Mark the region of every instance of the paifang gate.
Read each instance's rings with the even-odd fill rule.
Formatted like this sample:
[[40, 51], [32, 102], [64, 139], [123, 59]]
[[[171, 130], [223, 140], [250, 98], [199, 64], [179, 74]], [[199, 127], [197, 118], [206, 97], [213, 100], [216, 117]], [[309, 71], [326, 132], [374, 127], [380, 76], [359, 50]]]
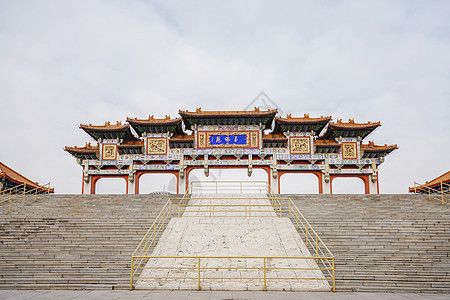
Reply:
[[319, 194], [332, 194], [332, 180], [339, 177], [356, 177], [363, 180], [366, 194], [379, 194], [378, 166], [385, 161], [385, 156], [397, 148], [397, 145], [376, 145], [372, 142], [364, 143], [364, 139], [379, 126], [380, 122], [357, 123], [351, 118], [347, 123], [340, 120], [333, 122], [331, 116], [313, 118], [306, 114], [302, 117], [278, 116], [277, 109], [246, 111], [203, 111], [199, 108], [195, 111], [179, 110], [179, 117], [158, 119], [151, 116], [147, 119], [127, 118], [125, 125], [118, 121], [115, 125], [107, 122], [103, 125], [79, 125], [82, 129], [96, 141], [95, 146], [88, 143], [83, 147], [65, 147], [65, 150], [74, 156], [83, 168], [83, 194], [95, 194], [95, 185], [100, 178], [111, 177], [123, 178], [127, 181], [126, 190], [128, 194], [139, 194], [139, 178], [146, 173], [172, 173], [177, 177], [177, 193], [183, 193], [188, 185], [189, 174], [192, 170], [201, 168], [208, 177], [210, 168], [246, 168], [250, 177], [255, 167], [267, 171], [269, 184], [275, 193], [280, 192], [280, 177], [287, 173], [311, 173], [317, 176]]

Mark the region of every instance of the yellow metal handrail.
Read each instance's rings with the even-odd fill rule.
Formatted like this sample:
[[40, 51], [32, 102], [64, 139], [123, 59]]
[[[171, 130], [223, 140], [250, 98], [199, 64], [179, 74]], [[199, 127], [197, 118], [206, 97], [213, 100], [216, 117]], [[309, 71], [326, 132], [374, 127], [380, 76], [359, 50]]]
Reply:
[[[27, 195], [34, 194], [34, 199], [36, 200], [38, 194], [46, 191], [48, 195], [50, 192], [50, 183], [45, 184], [40, 187], [33, 188], [27, 190], [27, 184], [25, 183], [13, 187], [6, 190], [1, 191], [0, 195], [4, 195], [0, 198], [0, 207], [1, 212], [8, 211], [8, 214], [12, 212], [14, 201], [22, 200], [22, 208], [25, 204]], [[7, 198], [5, 199], [1, 199], [2, 198]]]
[[[242, 217], [289, 217], [298, 232], [302, 234], [305, 240], [305, 244], [313, 255], [309, 257], [285, 257], [282, 259], [314, 259], [325, 277], [325, 280], [332, 281], [332, 290], [335, 291], [335, 267], [334, 256], [303, 215], [293, 201], [289, 198], [276, 197], [268, 184], [266, 185], [268, 197], [262, 197], [200, 197], [196, 196], [192, 199], [206, 199], [210, 200], [208, 204], [195, 204], [189, 203], [193, 186], [189, 186], [185, 195], [181, 198], [173, 198], [169, 199], [154, 221], [134, 252], [131, 258], [131, 267], [130, 290], [132, 290], [134, 282], [138, 279], [146, 279], [136, 275], [138, 271], [149, 268], [145, 266], [149, 259], [168, 258], [168, 257], [153, 256], [149, 255], [155, 248], [158, 238], [162, 233], [172, 217], [187, 217], [186, 212], [193, 213], [197, 212], [208, 213], [205, 217], [227, 217], [219, 213], [243, 213]], [[249, 204], [217, 204], [213, 202], [219, 199], [244, 199], [249, 200]], [[201, 257], [195, 256], [199, 263], [198, 268], [199, 273], [197, 277], [200, 290], [200, 270], [206, 270], [200, 267], [200, 260], [213, 257]], [[250, 202], [255, 199], [266, 199], [270, 200], [271, 205]], [[260, 215], [261, 212], [274, 212], [274, 215]], [[217, 257], [217, 258], [230, 259], [238, 257]], [[267, 278], [264, 274], [265, 282], [275, 278]], [[271, 207], [271, 210], [260, 210], [266, 207]], [[267, 259], [270, 257], [257, 257], [260, 259]], [[264, 265], [261, 270], [269, 269]], [[239, 257], [244, 260], [250, 257]], [[231, 266], [224, 269], [233, 269]], [[229, 217], [236, 217], [235, 214]], [[205, 207], [205, 211], [200, 209]], [[172, 258], [182, 258], [178, 256]], [[202, 279], [208, 279], [203, 276]], [[196, 208], [199, 210], [192, 210]]]
[[269, 186], [266, 181], [192, 181], [189, 185], [189, 191], [193, 193], [200, 187], [203, 191], [203, 188], [209, 188], [209, 190], [214, 192], [215, 194], [219, 194], [222, 190], [220, 189], [225, 189], [226, 192], [234, 191], [241, 194], [251, 191], [252, 193], [257, 192], [261, 194], [268, 193]]
[[[214, 197], [196, 196], [191, 199], [200, 200], [209, 200], [207, 204], [199, 204], [187, 203], [184, 198], [170, 198], [172, 205], [177, 206], [177, 210], [176, 217], [199, 217], [194, 215], [187, 215], [183, 213], [188, 212], [189, 214], [196, 213], [209, 213], [208, 217], [224, 217], [219, 213], [244, 213], [244, 215], [239, 216], [233, 215], [233, 217], [264, 217], [257, 213], [274, 213], [281, 215], [282, 210], [281, 205], [277, 199], [279, 198], [259, 197], [250, 197], [252, 198], [244, 197]], [[215, 204], [214, 200], [247, 200], [249, 204]], [[271, 204], [263, 204], [252, 202], [254, 200], [270, 200]], [[220, 210], [220, 208], [233, 208], [232, 210]], [[258, 208], [271, 208], [268, 210], [262, 210]], [[191, 208], [199, 208], [199, 210], [194, 210]], [[205, 210], [201, 210], [201, 208], [208, 208]], [[234, 208], [241, 208], [241, 210], [235, 209]], [[269, 217], [272, 215], [265, 215]], [[188, 211], [185, 210], [189, 207]]]
[[[321, 271], [322, 275], [324, 271], [334, 274], [334, 270], [335, 266], [334, 257], [307, 256], [303, 257], [297, 256], [206, 256], [132, 256], [132, 265], [135, 265], [134, 260], [163, 259], [171, 259], [178, 260], [193, 259], [194, 265], [190, 267], [175, 266], [172, 264], [169, 266], [147, 267], [138, 267], [142, 270], [146, 269], [159, 270], [167, 270], [168, 275], [172, 270], [178, 274], [182, 271], [186, 272], [191, 271], [191, 277], [187, 274], [183, 276], [139, 276], [139, 280], [154, 279], [175, 279], [192, 280], [196, 282], [198, 290], [201, 290], [201, 280], [243, 280], [258, 280], [262, 281], [264, 286], [263, 290], [267, 292], [267, 282], [273, 280], [315, 280], [319, 281], [324, 280], [328, 282], [329, 278], [323, 277], [300, 277], [294, 272], [295, 276], [286, 276], [282, 277], [276, 276], [268, 276], [270, 271], [284, 270], [295, 271], [305, 270], [312, 271]], [[319, 260], [331, 260], [331, 268], [284, 267], [276, 267], [274, 261], [281, 261], [310, 260], [312, 259]], [[222, 270], [232, 271], [245, 271], [249, 270], [258, 271], [258, 276], [248, 277], [243, 277], [241, 272], [238, 277], [226, 276], [220, 275]], [[202, 266], [202, 262], [212, 259], [227, 260], [237, 260], [236, 264], [223, 266], [223, 262], [213, 266], [209, 265], [208, 267]], [[246, 267], [246, 262], [250, 260], [255, 260], [259, 261], [259, 267]], [[334, 277], [333, 279], [333, 292], [335, 292]], [[132, 280], [130, 290], [133, 290], [133, 278]], [[216, 271], [219, 275], [213, 276]], [[242, 266], [236, 266], [239, 262]], [[206, 271], [211, 271], [206, 275]]]
[[446, 204], [450, 204], [450, 184], [441, 182], [439, 188], [435, 188], [429, 187], [424, 184], [420, 184], [414, 181], [414, 193], [417, 194], [428, 194], [429, 201], [430, 200], [436, 200], [441, 201], [441, 202], [443, 206]]

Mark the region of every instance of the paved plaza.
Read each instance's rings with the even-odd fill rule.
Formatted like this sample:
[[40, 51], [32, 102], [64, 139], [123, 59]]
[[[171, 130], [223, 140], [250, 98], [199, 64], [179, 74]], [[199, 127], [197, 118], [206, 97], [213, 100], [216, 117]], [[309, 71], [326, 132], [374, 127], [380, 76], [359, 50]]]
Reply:
[[360, 300], [394, 299], [405, 300], [449, 300], [449, 295], [422, 294], [404, 293], [372, 293], [352, 292], [348, 293], [314, 292], [278, 292], [246, 291], [171, 291], [167, 290], [153, 291], [126, 291], [122, 290], [108, 291], [78, 291], [56, 290], [33, 290], [29, 291], [7, 290], [0, 290], [0, 299], [9, 300], [21, 300], [58, 299], [64, 300], [73, 299], [82, 300], [86, 299], [99, 300], [120, 299], [120, 300], [137, 299], [166, 300], [173, 299], [204, 300], [256, 300], [275, 299], [280, 300], [284, 299], [289, 300]]

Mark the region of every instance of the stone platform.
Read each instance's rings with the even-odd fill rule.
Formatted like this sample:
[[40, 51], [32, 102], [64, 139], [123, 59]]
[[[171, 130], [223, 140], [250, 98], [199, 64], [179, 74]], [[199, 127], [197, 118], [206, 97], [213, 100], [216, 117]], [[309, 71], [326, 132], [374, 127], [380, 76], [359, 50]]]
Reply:
[[[136, 289], [198, 289], [198, 257], [204, 257], [200, 260], [201, 268], [200, 273], [202, 290], [263, 290], [264, 286], [264, 259], [255, 257], [312, 257], [289, 218], [278, 218], [270, 205], [270, 201], [262, 195], [245, 196], [241, 195], [233, 197], [226, 195], [221, 199], [216, 195], [208, 197], [202, 194], [201, 199], [193, 197], [182, 216], [171, 220], [151, 256], [172, 256], [181, 258], [154, 258], [150, 259], [140, 277], [160, 277], [156, 279], [139, 279], [136, 284]], [[314, 259], [287, 259], [273, 258], [266, 261], [267, 290], [304, 291], [330, 291], [330, 286], [320, 270], [309, 270], [319, 268]], [[218, 205], [241, 205], [252, 204], [250, 211], [241, 206], [217, 206], [214, 211], [215, 217], [210, 217], [212, 208], [207, 206], [198, 207], [194, 205], [209, 205], [210, 203]], [[317, 280], [307, 280], [299, 278], [317, 278]]]

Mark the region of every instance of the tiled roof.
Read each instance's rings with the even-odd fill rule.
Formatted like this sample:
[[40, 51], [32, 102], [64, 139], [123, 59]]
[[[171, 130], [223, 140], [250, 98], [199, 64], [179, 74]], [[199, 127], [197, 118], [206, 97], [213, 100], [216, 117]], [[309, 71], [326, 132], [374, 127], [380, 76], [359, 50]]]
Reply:
[[257, 108], [253, 111], [202, 111], [201, 108], [197, 108], [195, 112], [189, 112], [188, 110], [182, 111], [184, 110], [179, 110], [179, 114], [183, 117], [240, 117], [255, 117], [270, 116], [274, 116], [278, 112], [277, 109], [269, 109], [266, 111], [262, 111]]
[[314, 143], [315, 146], [318, 147], [340, 147], [340, 144], [332, 140], [315, 140]]
[[337, 137], [356, 137], [358, 136], [364, 139], [367, 136], [374, 130], [378, 127], [381, 126], [380, 122], [357, 123], [352, 119], [349, 120], [349, 122], [342, 122], [342, 119], [340, 119], [336, 122], [329, 122], [326, 131], [318, 138], [323, 139], [333, 139]]
[[170, 141], [175, 142], [193, 142], [194, 138], [194, 135], [175, 135], [170, 138]]
[[140, 140], [141, 141], [127, 141], [122, 144], [118, 145], [119, 148], [134, 148], [143, 147], [144, 145], [144, 141]]
[[417, 187], [416, 188], [412, 187], [409, 188], [409, 192], [413, 192], [416, 190], [418, 191], [425, 190], [428, 188], [440, 188], [441, 182], [447, 184], [449, 184], [450, 182], [450, 171], [447, 172], [428, 182], [428, 181], [424, 184]]
[[380, 122], [355, 123], [354, 119], [349, 119], [349, 122], [342, 122], [342, 119], [340, 119], [336, 122], [331, 122], [329, 123], [329, 127], [331, 127], [335, 129], [352, 130], [369, 129], [374, 129], [382, 125], [381, 124]]
[[76, 153], [82, 154], [87, 153], [94, 153], [99, 150], [99, 145], [93, 146], [92, 147], [90, 143], [85, 143], [87, 144], [83, 147], [76, 147], [78, 146], [71, 147], [67, 146], [63, 149], [71, 154]]
[[117, 121], [117, 123], [113, 125], [109, 124], [111, 123], [106, 121], [104, 125], [81, 124], [80, 123], [80, 128], [85, 130], [86, 129], [96, 131], [103, 131], [101, 132], [108, 131], [122, 131], [126, 130], [130, 128], [130, 125], [128, 124], [123, 124], [119, 121]]
[[127, 122], [131, 124], [132, 125], [170, 125], [177, 124], [181, 123], [181, 118], [170, 118], [170, 116], [166, 115], [166, 117], [162, 119], [157, 119], [156, 117], [155, 119], [153, 115], [150, 115], [148, 119], [127, 118]]
[[108, 121], [103, 125], [94, 125], [90, 124], [88, 125], [84, 124], [80, 124], [80, 128], [84, 130], [88, 134], [95, 140], [98, 140], [99, 138], [108, 139], [115, 139], [117, 138], [125, 140], [138, 140], [131, 131], [130, 124], [122, 124], [119, 120], [116, 124], [112, 125]]
[[286, 137], [282, 134], [263, 134], [262, 138], [264, 142], [265, 141], [287, 141], [287, 137]]
[[369, 141], [369, 143], [367, 144], [361, 144], [361, 150], [365, 151], [376, 152], [390, 152], [398, 148], [397, 144], [393, 145], [375, 145], [373, 141]]
[[331, 116], [312, 118], [309, 117], [309, 114], [304, 114], [304, 117], [292, 117], [291, 114], [287, 114], [286, 118], [279, 117], [275, 117], [275, 121], [277, 122], [291, 124], [312, 124], [321, 123], [325, 122], [325, 123], [329, 122], [332, 118]]
[[[1, 162], [0, 163], [0, 178], [7, 178], [12, 181], [20, 185], [21, 184], [25, 184], [29, 187], [36, 188], [38, 188], [42, 190], [47, 190], [47, 188], [41, 186], [36, 182], [34, 182], [17, 172], [12, 169]], [[54, 188], [50, 189], [50, 193], [54, 193]]]

